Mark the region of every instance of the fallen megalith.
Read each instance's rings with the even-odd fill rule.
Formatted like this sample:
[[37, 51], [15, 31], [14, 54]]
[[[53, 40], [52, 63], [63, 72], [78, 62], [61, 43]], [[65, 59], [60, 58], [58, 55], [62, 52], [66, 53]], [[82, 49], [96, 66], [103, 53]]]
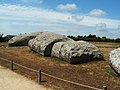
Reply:
[[34, 38], [38, 35], [44, 33], [42, 32], [32, 32], [34, 33], [21, 34], [18, 35], [12, 38], [8, 41], [8, 45], [11, 46], [27, 46], [28, 44], [28, 42], [29, 40]]
[[103, 59], [103, 53], [94, 45], [84, 41], [68, 41], [64, 42], [58, 42], [53, 45], [51, 57], [52, 56], [59, 58], [68, 62], [72, 64], [74, 64], [86, 62], [90, 61], [94, 59]]
[[110, 65], [115, 71], [117, 73], [120, 75], [120, 48], [113, 50], [109, 53], [109, 60], [108, 60]]
[[59, 58], [72, 64], [82, 63], [85, 62], [90, 62], [88, 61], [103, 59], [103, 54], [96, 46], [85, 41], [75, 41], [69, 38], [64, 35], [60, 35], [52, 32], [48, 32], [47, 31], [43, 32], [37, 32], [25, 34], [18, 35], [9, 40], [8, 43], [9, 46], [29, 46], [30, 49], [46, 57], [47, 56], [51, 56]]
[[28, 47], [29, 45], [30, 49], [44, 56], [51, 56], [51, 52], [54, 44], [57, 42], [65, 41], [63, 42], [71, 40], [69, 41], [73, 41], [73, 40], [63, 35], [60, 35], [55, 33], [49, 32], [44, 32], [46, 33], [41, 33], [43, 34], [36, 36], [38, 37], [31, 39], [28, 43]]

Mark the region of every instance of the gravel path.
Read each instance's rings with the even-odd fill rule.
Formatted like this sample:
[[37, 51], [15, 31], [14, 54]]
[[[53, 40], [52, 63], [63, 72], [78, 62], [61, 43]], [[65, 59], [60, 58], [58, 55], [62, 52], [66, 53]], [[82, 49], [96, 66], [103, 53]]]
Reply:
[[46, 88], [40, 85], [39, 85], [33, 81], [26, 78], [20, 75], [15, 73], [16, 72], [13, 72], [10, 70], [4, 67], [0, 66], [0, 90], [51, 90], [51, 89]]

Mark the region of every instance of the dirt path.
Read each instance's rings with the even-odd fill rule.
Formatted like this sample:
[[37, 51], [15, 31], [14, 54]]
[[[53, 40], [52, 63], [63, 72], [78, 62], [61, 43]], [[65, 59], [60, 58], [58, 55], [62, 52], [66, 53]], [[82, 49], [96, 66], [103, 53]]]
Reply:
[[4, 68], [5, 67], [0, 66], [0, 90], [51, 90], [51, 89], [46, 88], [40, 85], [39, 85], [36, 83], [24, 77], [13, 72], [8, 69]]

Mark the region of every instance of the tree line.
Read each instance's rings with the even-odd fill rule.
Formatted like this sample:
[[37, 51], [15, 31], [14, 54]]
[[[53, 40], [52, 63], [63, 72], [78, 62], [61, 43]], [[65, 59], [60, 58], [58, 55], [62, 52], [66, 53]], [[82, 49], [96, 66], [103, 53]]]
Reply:
[[[105, 37], [100, 37], [95, 35], [89, 34], [88, 36], [84, 35], [86, 36], [79, 36], [81, 35], [75, 36], [67, 36], [70, 38], [76, 41], [82, 40], [87, 41], [100, 42], [120, 42], [120, 38], [112, 39]], [[5, 37], [3, 33], [0, 33], [0, 42], [8, 42], [11, 38], [15, 36], [16, 35], [6, 35]]]
[[100, 37], [95, 35], [89, 34], [88, 36], [84, 35], [86, 36], [79, 36], [81, 35], [75, 36], [67, 36], [70, 38], [76, 41], [82, 40], [86, 41], [99, 42], [120, 42], [120, 38], [112, 39], [105, 37]]
[[11, 38], [15, 36], [16, 35], [6, 35], [5, 37], [3, 33], [0, 33], [0, 42], [8, 42]]
[[0, 34], [0, 42], [4, 42], [4, 38], [3, 35], [5, 34], [1, 33]]

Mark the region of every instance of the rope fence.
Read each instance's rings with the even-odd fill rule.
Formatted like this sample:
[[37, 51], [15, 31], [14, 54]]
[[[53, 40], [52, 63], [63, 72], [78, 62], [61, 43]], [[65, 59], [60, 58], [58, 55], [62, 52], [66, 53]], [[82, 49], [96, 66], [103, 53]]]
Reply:
[[96, 90], [108, 90], [106, 86], [102, 86], [104, 87], [102, 89], [90, 86], [78, 83], [64, 79], [51, 75], [41, 71], [41, 69], [39, 70], [37, 70], [27, 67], [28, 66], [24, 66], [20, 64], [13, 62], [13, 60], [10, 60], [0, 57], [0, 59], [8, 62], [11, 64], [11, 68], [10, 66], [11, 70], [14, 70], [13, 66], [16, 65], [20, 67], [24, 68], [28, 70], [30, 70], [34, 72], [38, 73], [38, 82], [40, 85], [40, 82], [45, 82], [47, 81], [42, 81], [41, 78], [42, 73], [44, 75], [58, 80], [72, 84], [79, 86], [80, 86], [91, 89]]

